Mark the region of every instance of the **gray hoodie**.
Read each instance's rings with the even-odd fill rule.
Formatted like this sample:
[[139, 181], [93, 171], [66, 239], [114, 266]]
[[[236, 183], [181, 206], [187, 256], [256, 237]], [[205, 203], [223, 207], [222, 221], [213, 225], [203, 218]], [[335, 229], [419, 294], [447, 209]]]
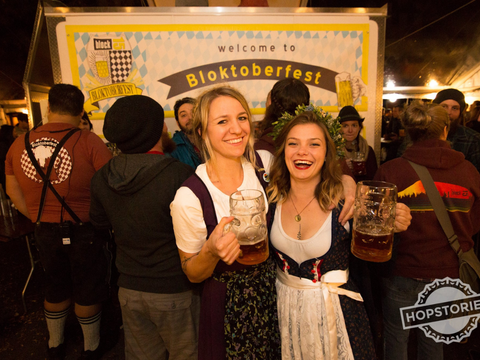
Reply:
[[97, 228], [113, 228], [116, 246], [116, 263], [119, 273], [118, 286], [139, 291], [157, 293], [180, 293], [191, 289], [191, 285], [181, 268], [180, 260], [175, 240], [169, 206], [173, 200], [177, 190], [188, 177], [194, 173], [192, 168], [168, 156], [156, 154], [121, 154], [111, 160], [94, 175], [91, 185], [91, 198], [90, 219]]

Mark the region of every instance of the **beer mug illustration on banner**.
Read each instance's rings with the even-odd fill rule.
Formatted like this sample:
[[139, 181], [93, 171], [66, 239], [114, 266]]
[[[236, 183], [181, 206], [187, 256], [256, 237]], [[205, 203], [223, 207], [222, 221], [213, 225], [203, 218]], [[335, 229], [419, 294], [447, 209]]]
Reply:
[[235, 217], [231, 223], [229, 228], [236, 236], [240, 245], [241, 253], [237, 261], [242, 264], [251, 265], [257, 264], [266, 260], [269, 254], [268, 247], [265, 198], [262, 192], [258, 190], [241, 190], [234, 193], [230, 196], [230, 215]]
[[355, 102], [367, 93], [367, 87], [363, 81], [359, 76], [351, 76], [350, 73], [343, 72], [335, 75], [335, 81], [337, 96], [338, 108], [340, 109], [343, 107], [348, 105], [353, 106]]
[[348, 105], [353, 106], [352, 86], [351, 81], [351, 76], [348, 72], [343, 72], [335, 75], [335, 81], [337, 96], [338, 107], [341, 108]]
[[109, 68], [108, 55], [106, 52], [102, 53], [98, 52], [95, 59], [95, 65], [97, 73], [100, 78], [108, 78], [110, 74], [109, 73]]
[[390, 183], [379, 181], [362, 181], [357, 184], [355, 201], [353, 231], [351, 247], [352, 254], [361, 259], [374, 262], [384, 262], [389, 260], [392, 255], [393, 238], [395, 218], [395, 210], [397, 199], [397, 189], [396, 185]]

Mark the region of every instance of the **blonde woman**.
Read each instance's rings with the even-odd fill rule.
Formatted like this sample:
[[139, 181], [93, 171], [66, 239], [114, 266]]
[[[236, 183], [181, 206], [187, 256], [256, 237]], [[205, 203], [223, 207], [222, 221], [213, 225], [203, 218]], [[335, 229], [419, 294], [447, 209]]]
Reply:
[[[263, 187], [256, 175], [252, 125], [248, 104], [239, 92], [229, 87], [219, 87], [208, 91], [199, 97], [193, 121], [195, 139], [207, 163], [197, 166], [196, 175], [200, 180], [201, 195], [197, 193], [199, 183], [180, 188], [171, 206], [174, 229], [184, 272], [193, 283], [205, 281], [202, 297], [199, 338], [199, 359], [251, 358], [266, 359], [280, 359], [280, 344], [277, 325], [274, 264], [270, 259], [258, 265], [243, 265], [235, 261], [240, 253], [240, 247], [233, 233], [223, 234], [223, 227], [234, 218], [229, 216], [229, 195], [238, 190], [247, 189], [258, 189], [264, 193]], [[211, 198], [212, 208], [201, 202], [204, 195]], [[270, 159], [264, 158], [264, 162], [267, 167]]]
[[[266, 185], [262, 172], [270, 168], [271, 155], [256, 156], [253, 147], [253, 127], [247, 101], [237, 90], [223, 85], [207, 91], [198, 98], [193, 121], [195, 141], [206, 162], [196, 168], [196, 174], [179, 189], [171, 206], [174, 229], [184, 272], [192, 282], [204, 282], [202, 297], [199, 338], [199, 359], [215, 360], [229, 358], [256, 359], [280, 359], [280, 348], [276, 304], [275, 279], [275, 265], [271, 257], [259, 265], [243, 265], [235, 261], [240, 253], [240, 247], [236, 238], [232, 233], [223, 234], [223, 227], [234, 218], [229, 216], [229, 196], [237, 190], [256, 189], [263, 192]], [[353, 180], [344, 180], [352, 187]], [[346, 210], [344, 217], [350, 216]]]

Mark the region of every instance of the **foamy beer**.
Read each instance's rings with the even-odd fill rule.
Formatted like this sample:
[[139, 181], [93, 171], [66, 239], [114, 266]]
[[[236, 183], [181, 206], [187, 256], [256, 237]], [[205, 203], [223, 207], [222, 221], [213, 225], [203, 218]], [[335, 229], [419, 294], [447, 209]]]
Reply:
[[362, 181], [357, 184], [354, 213], [353, 234], [351, 246], [352, 253], [357, 257], [364, 260], [375, 262], [384, 262], [389, 260], [392, 255], [393, 238], [395, 218], [395, 209], [397, 198], [397, 189], [396, 185], [390, 183], [378, 181]]
[[338, 107], [341, 108], [345, 106], [349, 105], [353, 106], [353, 98], [352, 91], [351, 78], [350, 74], [346, 72], [342, 72], [335, 76], [335, 81], [337, 96]]
[[230, 196], [230, 215], [236, 217], [231, 223], [230, 229], [236, 236], [239, 242], [241, 250], [241, 254], [237, 260], [240, 263], [250, 265], [261, 263], [267, 259], [269, 254], [267, 237], [266, 214], [265, 200], [262, 192], [258, 190], [242, 190], [234, 193]]

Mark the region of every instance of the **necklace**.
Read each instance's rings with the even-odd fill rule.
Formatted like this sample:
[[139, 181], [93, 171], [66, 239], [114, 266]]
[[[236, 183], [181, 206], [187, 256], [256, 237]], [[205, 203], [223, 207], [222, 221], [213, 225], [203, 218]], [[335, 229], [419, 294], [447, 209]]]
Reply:
[[301, 223], [300, 225], [301, 218], [301, 214], [312, 202], [315, 198], [315, 196], [311, 199], [305, 207], [299, 212], [298, 211], [293, 200], [293, 198], [291, 195], [291, 200], [295, 210], [297, 213], [297, 215], [295, 215], [295, 221], [299, 223], [299, 230], [297, 234], [297, 239], [300, 240], [301, 240]]

